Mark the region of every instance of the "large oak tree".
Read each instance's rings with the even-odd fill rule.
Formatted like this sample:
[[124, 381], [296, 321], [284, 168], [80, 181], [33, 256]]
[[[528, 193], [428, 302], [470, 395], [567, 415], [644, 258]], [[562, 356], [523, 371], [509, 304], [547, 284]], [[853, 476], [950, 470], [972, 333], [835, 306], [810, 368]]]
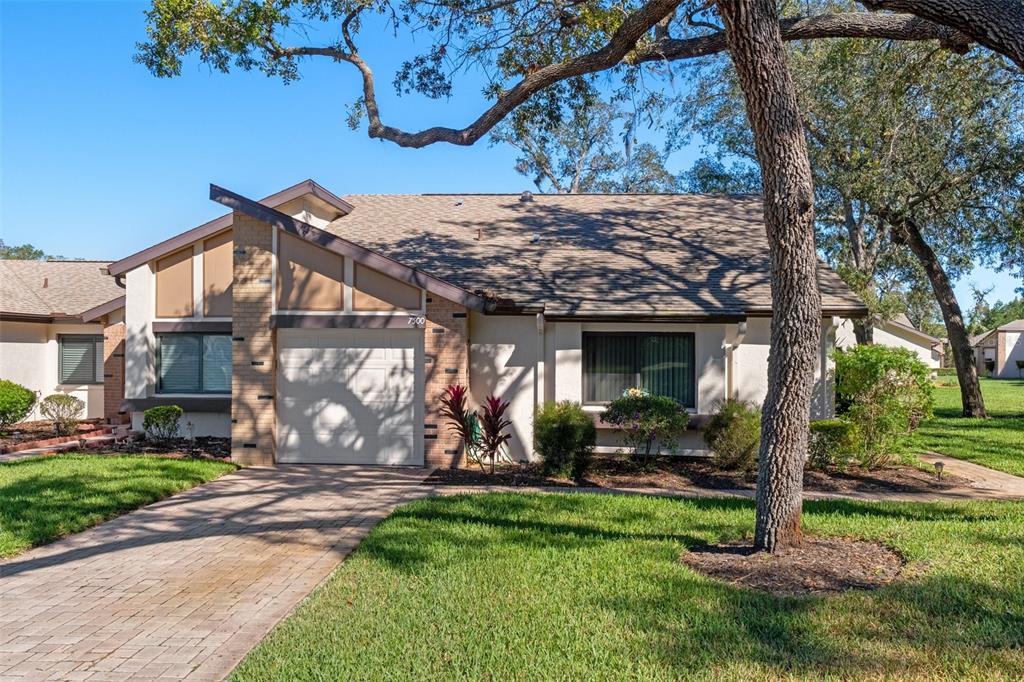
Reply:
[[[574, 78], [644, 63], [658, 63], [729, 50], [741, 84], [763, 181], [766, 228], [771, 252], [773, 305], [769, 382], [760, 455], [755, 546], [768, 552], [799, 543], [803, 460], [805, 456], [814, 358], [821, 329], [814, 233], [814, 190], [796, 94], [786, 61], [784, 41], [830, 37], [879, 37], [901, 40], [936, 40], [949, 49], [964, 50], [974, 40], [1024, 66], [1024, 12], [1018, 0], [874, 0], [872, 7], [900, 13], [852, 12], [780, 20], [775, 0], [721, 0], [704, 4], [667, 0], [609, 2], [577, 0], [370, 0], [227, 0], [217, 4], [204, 0], [155, 0], [148, 14], [150, 37], [139, 49], [138, 59], [159, 76], [179, 74], [184, 56], [193, 53], [219, 70], [256, 68], [287, 79], [297, 77], [300, 58], [319, 57], [346, 63], [358, 70], [362, 85], [359, 105], [366, 118], [368, 135], [411, 148], [443, 142], [464, 145], [476, 143], [514, 110], [552, 86]], [[453, 77], [471, 65], [491, 73], [491, 106], [462, 128], [434, 126], [411, 132], [386, 124], [378, 103], [376, 75], [356, 44], [365, 17], [375, 14], [386, 16], [396, 29], [415, 29], [430, 37], [426, 50], [410, 58], [395, 77], [396, 87], [439, 98], [452, 94]], [[336, 25], [338, 39], [319, 44], [292, 41], [303, 33], [291, 30], [294, 21]], [[724, 31], [692, 18], [711, 13], [722, 19]]]

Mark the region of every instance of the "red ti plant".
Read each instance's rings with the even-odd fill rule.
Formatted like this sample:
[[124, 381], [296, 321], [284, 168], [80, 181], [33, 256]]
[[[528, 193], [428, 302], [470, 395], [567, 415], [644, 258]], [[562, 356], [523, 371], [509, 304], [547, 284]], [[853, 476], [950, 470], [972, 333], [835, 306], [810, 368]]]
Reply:
[[[475, 414], [468, 409], [468, 391], [467, 387], [459, 385], [448, 385], [441, 398], [441, 415], [449, 421], [449, 429], [457, 433], [462, 440], [470, 459], [476, 446]], [[481, 460], [480, 465], [483, 470], [483, 465]]]
[[511, 438], [511, 434], [502, 432], [511, 425], [511, 421], [504, 416], [510, 403], [495, 396], [488, 396], [485, 400], [481, 410], [480, 421], [482, 431], [481, 444], [484, 455], [490, 457], [490, 473], [493, 474], [499, 449]]

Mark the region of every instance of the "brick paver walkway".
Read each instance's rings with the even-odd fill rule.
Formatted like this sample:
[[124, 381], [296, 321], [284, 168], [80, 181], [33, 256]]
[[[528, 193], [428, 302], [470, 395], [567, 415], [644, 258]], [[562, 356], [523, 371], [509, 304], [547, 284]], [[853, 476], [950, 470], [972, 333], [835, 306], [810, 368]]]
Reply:
[[122, 680], [147, 678], [211, 680], [223, 678], [262, 637], [339, 564], [369, 530], [398, 504], [431, 491], [418, 484], [426, 473], [422, 470], [287, 466], [274, 469], [245, 469], [52, 544], [0, 562], [0, 679]]

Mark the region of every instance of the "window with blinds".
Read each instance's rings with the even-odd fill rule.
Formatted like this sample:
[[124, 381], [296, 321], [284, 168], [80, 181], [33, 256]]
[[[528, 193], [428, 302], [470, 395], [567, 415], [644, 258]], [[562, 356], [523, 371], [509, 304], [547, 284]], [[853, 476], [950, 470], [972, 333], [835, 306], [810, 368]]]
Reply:
[[159, 393], [177, 394], [184, 393], [215, 393], [222, 394], [231, 392], [232, 357], [230, 336], [221, 334], [174, 334], [158, 335], [158, 351], [157, 360], [158, 380], [157, 389]]
[[584, 403], [605, 403], [619, 397], [627, 388], [640, 387], [652, 394], [670, 397], [686, 407], [695, 407], [694, 335], [690, 333], [584, 333], [583, 338], [583, 383]]
[[104, 379], [103, 372], [103, 335], [58, 335], [58, 379], [60, 384], [69, 385], [96, 384], [102, 384]]

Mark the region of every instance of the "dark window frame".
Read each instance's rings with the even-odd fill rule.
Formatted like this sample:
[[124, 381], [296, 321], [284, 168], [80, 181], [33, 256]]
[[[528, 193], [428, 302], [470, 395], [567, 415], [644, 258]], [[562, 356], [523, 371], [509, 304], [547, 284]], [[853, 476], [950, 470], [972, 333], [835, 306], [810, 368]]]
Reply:
[[[97, 355], [96, 344], [102, 347], [104, 340], [103, 334], [58, 334], [58, 385], [104, 385], [104, 359], [102, 350]], [[63, 345], [66, 339], [70, 339], [79, 341], [88, 339], [93, 345], [93, 363], [92, 380], [84, 382], [70, 382], [65, 380]], [[97, 374], [101, 377], [98, 381]]]
[[696, 409], [697, 397], [697, 387], [695, 367], [696, 344], [694, 332], [639, 332], [617, 331], [609, 332], [595, 331], [582, 333], [581, 351], [582, 397], [581, 404], [589, 406], [606, 406], [611, 401], [595, 401], [586, 399], [589, 392], [588, 374], [586, 370], [586, 347], [588, 338], [601, 337], [631, 337], [635, 339], [635, 353], [633, 361], [634, 369], [634, 386], [639, 386], [642, 372], [640, 351], [643, 339], [649, 337], [680, 337], [689, 339], [688, 375], [686, 379], [691, 387], [692, 403], [682, 406], [689, 409]]
[[[204, 375], [204, 365], [203, 342], [202, 337], [211, 336], [227, 337], [230, 341], [231, 335], [226, 333], [190, 332], [167, 332], [156, 334], [156, 395], [193, 395], [230, 396], [232, 392], [230, 387], [225, 391], [214, 391], [202, 390], [202, 379]], [[198, 338], [200, 350], [198, 364], [199, 389], [192, 391], [165, 391], [162, 386], [161, 376], [162, 348], [161, 339], [164, 337], [174, 337], [178, 338], [189, 337]]]

